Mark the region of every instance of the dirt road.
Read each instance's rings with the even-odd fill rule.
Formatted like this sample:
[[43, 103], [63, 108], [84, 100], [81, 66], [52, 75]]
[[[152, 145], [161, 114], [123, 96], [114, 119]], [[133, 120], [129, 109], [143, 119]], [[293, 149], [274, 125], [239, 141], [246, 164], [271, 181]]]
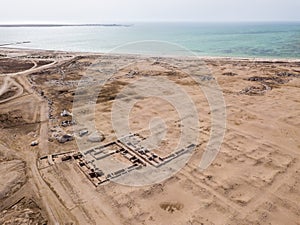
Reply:
[[[16, 100], [26, 91], [28, 98], [31, 98], [31, 101], [35, 101], [39, 107], [35, 107], [38, 112], [33, 112], [35, 115], [40, 115], [39, 122], [40, 120], [39, 143], [39, 148], [34, 150], [18, 153], [26, 163], [28, 170], [28, 180], [26, 186], [32, 188], [35, 194], [41, 201], [47, 213], [50, 224], [63, 224], [68, 221], [77, 222], [73, 215], [67, 210], [47, 184], [42, 178], [37, 167], [37, 160], [41, 154], [48, 154], [48, 102], [33, 90], [27, 78], [28, 75], [34, 72], [38, 72], [51, 67], [58, 63], [62, 63], [66, 60], [60, 60], [59, 62], [56, 60], [48, 64], [38, 67], [36, 62], [32, 60], [34, 66], [28, 70], [16, 73], [0, 74], [0, 77], [4, 77], [2, 86], [0, 88], [0, 96], [5, 93], [14, 86], [14, 95], [8, 98], [1, 100], [0, 104], [4, 104]], [[6, 203], [2, 207], [8, 206], [14, 199], [17, 201], [27, 195], [23, 188], [10, 198], [6, 200]]]

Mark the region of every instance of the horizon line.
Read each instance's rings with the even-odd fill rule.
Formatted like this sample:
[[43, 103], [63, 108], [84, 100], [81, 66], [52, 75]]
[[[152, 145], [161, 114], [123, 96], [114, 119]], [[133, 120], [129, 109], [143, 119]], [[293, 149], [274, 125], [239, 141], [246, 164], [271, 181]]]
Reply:
[[65, 27], [84, 26], [100, 26], [109, 27], [107, 26], [114, 27], [128, 27], [133, 25], [131, 24], [127, 24], [109, 23], [94, 24], [92, 23], [74, 24], [56, 23], [35, 23], [28, 23], [24, 24], [20, 23], [17, 23], [13, 24], [0, 24], [0, 27]]
[[159, 20], [155, 21], [147, 20], [149, 21], [143, 20], [139, 20], [141, 21], [135, 21], [114, 22], [110, 22], [104, 23], [105, 22], [97, 23], [79, 23], [57, 22], [41, 22], [43, 21], [37, 22], [9, 22], [1, 23], [0, 21], [0, 27], [18, 27], [16, 26], [23, 27], [44, 27], [51, 27], [51, 26], [55, 27], [62, 26], [60, 27], [67, 26], [120, 26], [133, 26], [135, 22], [136, 23], [299, 23], [300, 21], [300, 20], [253, 20], [231, 21], [208, 21], [186, 20]]

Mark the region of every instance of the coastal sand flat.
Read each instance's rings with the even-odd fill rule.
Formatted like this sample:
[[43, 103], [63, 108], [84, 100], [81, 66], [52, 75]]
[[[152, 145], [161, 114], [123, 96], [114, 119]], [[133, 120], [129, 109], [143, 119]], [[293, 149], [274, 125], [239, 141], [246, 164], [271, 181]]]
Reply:
[[[43, 59], [48, 60], [48, 66], [40, 65], [24, 74], [9, 75], [24, 88], [22, 95], [1, 104], [0, 113], [0, 143], [6, 146], [6, 151], [13, 150], [17, 157], [26, 162], [28, 180], [25, 184], [31, 191], [25, 195], [23, 188], [5, 200], [7, 206], [0, 216], [5, 219], [17, 208], [7, 204], [8, 200], [17, 198], [34, 199], [48, 219], [49, 225], [57, 221], [61, 224], [230, 224], [299, 224], [300, 218], [300, 140], [300, 102], [299, 98], [300, 76], [300, 62], [296, 60], [213, 59], [209, 58], [203, 60], [221, 87], [225, 98], [227, 115], [227, 128], [220, 152], [211, 166], [202, 173], [198, 168], [200, 160], [210, 135], [211, 115], [205, 95], [189, 77], [176, 69], [176, 65], [198, 65], [200, 59], [163, 59], [169, 63], [152, 63], [151, 58], [145, 58], [144, 62], [137, 65], [130, 65], [117, 72], [111, 81], [106, 84], [98, 97], [96, 109], [96, 126], [105, 135], [105, 143], [116, 139], [111, 122], [111, 111], [116, 97], [128, 84], [133, 83], [145, 76], [163, 76], [181, 85], [195, 103], [198, 113], [200, 125], [199, 133], [200, 137], [195, 153], [186, 166], [175, 175], [160, 183], [142, 187], [123, 186], [112, 182], [96, 187], [92, 184], [73, 161], [40, 168], [36, 160], [42, 156], [79, 149], [75, 141], [59, 144], [53, 134], [72, 133], [72, 127], [60, 127], [61, 122], [65, 119], [59, 116], [63, 109], [72, 110], [73, 100], [78, 81], [90, 65], [97, 60], [111, 61], [113, 65], [132, 60], [137, 56], [122, 56], [22, 50], [2, 49], [1, 55], [22, 55], [21, 60], [29, 59], [35, 61]], [[166, 125], [169, 129], [157, 154], [168, 154], [167, 149], [172, 149], [178, 141], [178, 114], [173, 110], [171, 105], [157, 98], [140, 100], [132, 110], [129, 118], [131, 129], [146, 136], [150, 135], [149, 126], [152, 117], [159, 117], [165, 120]], [[30, 143], [36, 139], [40, 140], [40, 146], [30, 147]], [[85, 114], [87, 121], [92, 119], [93, 115]], [[10, 159], [0, 163], [9, 163]]]

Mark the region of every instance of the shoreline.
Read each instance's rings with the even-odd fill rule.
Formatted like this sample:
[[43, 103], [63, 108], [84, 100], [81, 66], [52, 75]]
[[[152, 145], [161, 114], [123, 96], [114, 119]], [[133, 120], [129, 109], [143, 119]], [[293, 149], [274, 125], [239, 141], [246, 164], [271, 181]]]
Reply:
[[[260, 62], [270, 62], [277, 63], [284, 62], [282, 63], [291, 62], [300, 62], [300, 58], [274, 58], [252, 57], [247, 57], [231, 56], [225, 57], [227, 56], [197, 56], [196, 54], [193, 56], [167, 55], [161, 56], [148, 54], [126, 53], [119, 53], [115, 52], [111, 53], [99, 52], [92, 52], [78, 51], [80, 52], [72, 51], [56, 50], [44, 49], [24, 48], [10, 47], [0, 46], [0, 51], [12, 50], [15, 51], [39, 52], [45, 52], [43, 53], [51, 52], [69, 54], [82, 55], [114, 55], [123, 56], [148, 57], [169, 58], [190, 59], [211, 60], [222, 60], [227, 61], [225, 60], [234, 61], [239, 61]], [[193, 53], [193, 50], [189, 52]]]

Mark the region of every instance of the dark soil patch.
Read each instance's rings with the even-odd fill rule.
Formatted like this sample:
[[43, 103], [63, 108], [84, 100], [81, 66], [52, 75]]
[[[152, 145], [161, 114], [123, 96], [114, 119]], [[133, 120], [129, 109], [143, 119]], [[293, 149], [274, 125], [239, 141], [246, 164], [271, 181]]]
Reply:
[[247, 81], [256, 82], [260, 83], [260, 86], [251, 86], [246, 88], [241, 91], [240, 90], [240, 94], [253, 95], [262, 95], [271, 90], [289, 82], [291, 77], [295, 77], [299, 76], [295, 74], [291, 74], [286, 72], [281, 72], [283, 73], [279, 73], [275, 76], [264, 77], [256, 76], [248, 78]]
[[237, 76], [238, 74], [231, 72], [226, 72], [221, 75], [228, 76]]
[[165, 202], [160, 204], [161, 209], [162, 209], [170, 213], [175, 213], [173, 212], [178, 211], [180, 210], [184, 207], [183, 204], [182, 204], [178, 202], [173, 203], [169, 202]]
[[52, 63], [52, 61], [38, 61], [36, 62], [38, 67], [46, 65]]
[[272, 84], [284, 84], [288, 82], [290, 80], [282, 79], [279, 77], [262, 77], [254, 76], [256, 77], [252, 77], [248, 79], [248, 81], [261, 82]]
[[300, 78], [300, 74], [297, 74], [285, 72], [280, 72], [276, 74], [278, 77], [282, 77], [286, 78], [287, 77], [296, 78]]
[[10, 90], [4, 93], [0, 96], [0, 101], [2, 101], [9, 98], [13, 97], [16, 93], [16, 91], [12, 90]]
[[106, 102], [113, 101], [117, 96], [122, 88], [129, 84], [127, 82], [117, 81], [117, 80], [110, 83], [108, 84], [103, 87], [100, 92], [97, 100], [97, 104]]
[[17, 110], [18, 111], [13, 111], [8, 113], [0, 114], [0, 128], [7, 128], [14, 127], [19, 125], [23, 125], [27, 123], [24, 119], [22, 115], [22, 112]]
[[24, 71], [29, 69], [33, 67], [34, 65], [31, 61], [27, 61], [15, 59], [0, 59], [0, 73], [15, 73]]

